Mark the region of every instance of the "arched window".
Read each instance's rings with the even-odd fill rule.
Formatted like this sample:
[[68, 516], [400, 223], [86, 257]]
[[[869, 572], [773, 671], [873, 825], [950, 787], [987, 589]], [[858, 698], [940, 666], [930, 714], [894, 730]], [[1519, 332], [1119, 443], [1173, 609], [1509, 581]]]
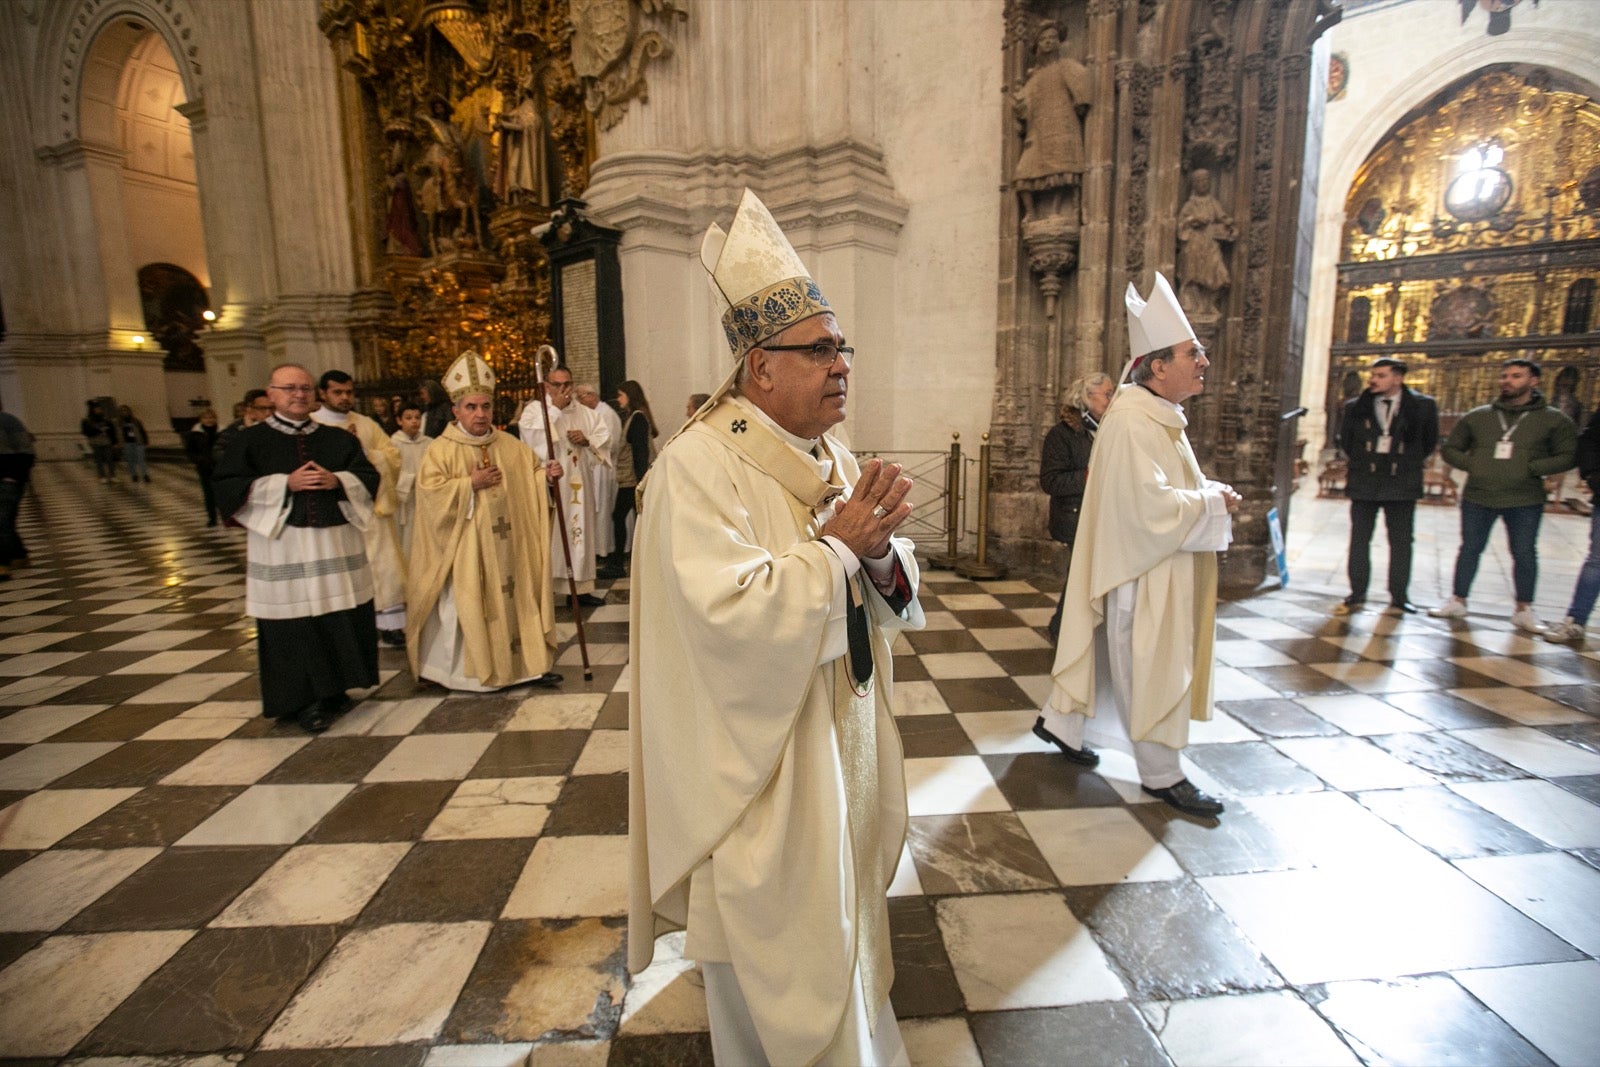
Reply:
[[1580, 334], [1589, 332], [1595, 285], [1594, 279], [1584, 278], [1574, 282], [1568, 289], [1562, 328], [1562, 334]]
[[1365, 296], [1356, 296], [1350, 303], [1347, 334], [1347, 343], [1367, 343], [1371, 314], [1371, 300]]

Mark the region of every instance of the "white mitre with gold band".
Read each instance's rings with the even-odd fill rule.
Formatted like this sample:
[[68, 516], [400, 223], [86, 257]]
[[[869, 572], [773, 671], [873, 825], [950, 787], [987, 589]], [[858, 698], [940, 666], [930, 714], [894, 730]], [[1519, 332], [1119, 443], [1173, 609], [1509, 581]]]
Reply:
[[466, 395], [495, 395], [496, 377], [491, 367], [472, 349], [458, 357], [445, 374], [442, 383], [452, 401], [459, 401]]
[[1122, 376], [1124, 381], [1143, 356], [1197, 338], [1170, 284], [1159, 271], [1148, 299], [1141, 297], [1131, 281], [1125, 295], [1128, 323], [1130, 361]]

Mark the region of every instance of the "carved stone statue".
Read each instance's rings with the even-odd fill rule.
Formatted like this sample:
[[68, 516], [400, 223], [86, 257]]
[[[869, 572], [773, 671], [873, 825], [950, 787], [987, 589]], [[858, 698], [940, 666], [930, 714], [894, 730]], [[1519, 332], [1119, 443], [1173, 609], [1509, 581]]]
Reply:
[[1020, 197], [1024, 222], [1034, 217], [1037, 208], [1042, 214], [1062, 214], [1069, 205], [1076, 217], [1076, 199], [1071, 195], [1078, 187], [1086, 165], [1082, 119], [1092, 105], [1092, 85], [1087, 69], [1081, 64], [1060, 54], [1061, 38], [1055, 23], [1047, 22], [1040, 27], [1035, 42], [1037, 62], [1020, 91], [1014, 95], [1014, 110], [1025, 135], [1012, 182]]
[[1190, 195], [1181, 208], [1177, 218], [1179, 295], [1180, 304], [1190, 316], [1214, 317], [1218, 314], [1220, 294], [1229, 286], [1231, 279], [1222, 250], [1222, 243], [1234, 241], [1238, 236], [1234, 221], [1213, 194], [1210, 171], [1196, 168], [1190, 176]]
[[502, 153], [503, 164], [501, 196], [508, 204], [529, 201], [541, 205], [550, 204], [550, 194], [546, 162], [546, 125], [535, 97], [534, 89], [530, 86], [524, 89], [520, 103], [512, 110], [499, 116], [496, 127], [504, 133]]
[[[462, 186], [463, 158], [461, 137], [452, 119], [449, 102], [442, 97], [434, 97], [429, 103], [429, 112], [422, 117], [431, 137], [416, 171], [423, 180], [420, 191], [421, 208], [427, 223], [429, 240], [435, 254], [444, 249], [467, 223], [467, 205]], [[448, 234], [442, 230], [441, 219], [452, 212], [457, 216], [458, 224], [454, 232]]]

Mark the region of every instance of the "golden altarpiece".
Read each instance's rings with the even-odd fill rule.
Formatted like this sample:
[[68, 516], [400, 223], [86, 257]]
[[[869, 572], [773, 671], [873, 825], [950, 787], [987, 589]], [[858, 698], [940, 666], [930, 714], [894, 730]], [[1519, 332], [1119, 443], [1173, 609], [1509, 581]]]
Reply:
[[684, 15], [672, 0], [323, 0], [320, 24], [341, 66], [341, 101], [361, 291], [353, 303], [351, 329], [362, 393], [412, 393], [419, 379], [438, 377], [459, 352], [474, 347], [495, 368], [499, 382], [497, 419], [509, 419], [533, 393], [533, 352], [552, 337], [551, 278], [545, 246], [571, 230], [565, 224], [588, 184], [597, 129], [614, 125], [634, 99], [644, 99], [647, 63], [670, 52], [656, 25]]
[[1543, 364], [1541, 384], [1547, 399], [1574, 417], [1593, 410], [1600, 397], [1600, 313], [1594, 294], [1600, 275], [1600, 103], [1554, 84], [1546, 71], [1490, 68], [1441, 93], [1396, 128], [1367, 159], [1348, 192], [1327, 394], [1331, 440], [1343, 405], [1364, 386], [1364, 369], [1382, 355], [1409, 363], [1408, 384], [1438, 399], [1443, 426], [1498, 395], [1497, 376], [1503, 360], [1525, 356]]

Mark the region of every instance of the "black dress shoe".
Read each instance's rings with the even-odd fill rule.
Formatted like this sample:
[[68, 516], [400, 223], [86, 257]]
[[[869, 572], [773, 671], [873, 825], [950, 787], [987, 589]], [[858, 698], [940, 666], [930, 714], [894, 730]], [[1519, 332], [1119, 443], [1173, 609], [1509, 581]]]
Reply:
[[1142, 786], [1143, 792], [1160, 800], [1172, 807], [1184, 813], [1202, 817], [1213, 817], [1221, 814], [1225, 809], [1222, 803], [1202, 792], [1185, 778], [1171, 786], [1159, 789]]
[[406, 644], [405, 634], [403, 630], [378, 630], [379, 640], [384, 644], [397, 648], [404, 648]]
[[552, 672], [547, 672], [543, 674], [530, 679], [527, 684], [549, 688], [557, 687], [564, 679], [560, 673]]
[[1086, 767], [1098, 766], [1099, 756], [1094, 752], [1086, 748], [1073, 748], [1049, 732], [1045, 727], [1042, 715], [1036, 721], [1032, 729], [1033, 733], [1042, 740], [1058, 747], [1064, 756], [1072, 763]]
[[597, 578], [608, 580], [617, 580], [626, 577], [626, 573], [623, 567], [619, 565], [608, 564], [599, 568], [596, 573]]
[[606, 602], [604, 598], [591, 594], [579, 594], [576, 599], [579, 605], [586, 607], [598, 607], [603, 606]]
[[300, 711], [297, 717], [298, 724], [309, 733], [319, 734], [327, 730], [332, 724], [334, 717], [325, 706], [326, 702], [320, 700], [308, 705]]
[[1417, 614], [1419, 610], [1417, 606], [1407, 601], [1390, 601], [1389, 610], [1393, 612], [1410, 615]]

